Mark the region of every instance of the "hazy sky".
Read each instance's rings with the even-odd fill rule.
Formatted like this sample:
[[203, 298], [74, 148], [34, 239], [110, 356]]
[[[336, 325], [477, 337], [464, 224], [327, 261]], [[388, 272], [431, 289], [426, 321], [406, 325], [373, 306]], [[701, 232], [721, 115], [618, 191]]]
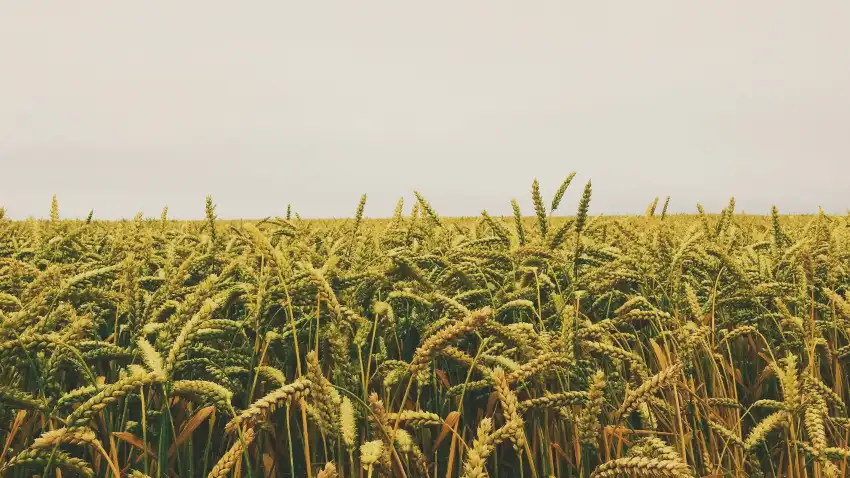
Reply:
[[305, 217], [351, 216], [362, 193], [368, 193], [367, 216], [389, 216], [402, 194], [410, 207], [413, 189], [421, 191], [441, 215], [476, 215], [483, 209], [508, 214], [514, 196], [530, 215], [529, 184], [538, 176], [546, 200], [572, 169], [579, 173], [564, 202], [565, 212], [573, 213], [584, 182], [593, 178], [592, 213], [642, 212], [654, 196], [672, 195], [671, 210], [693, 212], [697, 201], [718, 212], [733, 194], [740, 210], [764, 214], [774, 202], [784, 212], [847, 211], [850, 194], [850, 1], [748, 0], [686, 1], [334, 1], [182, 1], [1, 2], [0, 12], [0, 201], [14, 218], [48, 215], [51, 194], [58, 194], [63, 216], [84, 216], [92, 207], [101, 219], [157, 214], [165, 203], [176, 218], [202, 217], [205, 194], [212, 194], [221, 217], [260, 217], [283, 214], [288, 202]]

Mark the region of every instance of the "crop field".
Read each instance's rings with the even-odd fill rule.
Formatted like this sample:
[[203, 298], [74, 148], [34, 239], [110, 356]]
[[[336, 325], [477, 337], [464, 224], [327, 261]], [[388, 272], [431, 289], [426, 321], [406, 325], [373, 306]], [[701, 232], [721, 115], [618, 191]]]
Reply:
[[212, 199], [207, 197], [205, 221], [174, 221], [166, 216], [119, 221], [62, 219], [55, 196], [48, 220], [11, 221], [0, 213], [0, 472], [2, 477], [467, 477], [828, 477], [850, 476], [848, 400], [850, 396], [850, 217], [817, 213], [807, 216], [747, 215], [736, 212], [734, 198], [724, 210], [711, 215], [695, 204], [695, 215], [668, 215], [666, 201], [653, 200], [643, 216], [609, 217], [593, 213], [590, 182], [572, 205], [563, 200], [574, 174], [545, 202], [536, 180], [530, 188], [534, 211], [523, 211], [513, 202], [515, 217], [442, 218], [418, 192], [414, 204], [399, 203], [392, 219], [366, 219], [366, 195], [346, 220], [305, 220], [287, 207], [278, 217], [249, 221], [218, 221]]

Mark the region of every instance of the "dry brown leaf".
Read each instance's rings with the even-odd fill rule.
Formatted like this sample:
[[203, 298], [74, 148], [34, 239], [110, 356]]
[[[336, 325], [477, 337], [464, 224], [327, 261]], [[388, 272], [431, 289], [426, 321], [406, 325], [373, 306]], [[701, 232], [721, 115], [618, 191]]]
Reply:
[[451, 386], [447, 376], [446, 372], [440, 369], [436, 369], [435, 373], [444, 387], [449, 388], [451, 388]]
[[215, 416], [215, 406], [209, 406], [200, 409], [185, 423], [175, 441], [171, 445], [168, 452], [169, 461], [175, 456], [176, 450], [184, 441], [188, 439], [191, 435], [210, 415]]
[[460, 414], [456, 411], [451, 411], [447, 416], [436, 441], [433, 447], [435, 451], [450, 432], [451, 433], [455, 426], [459, 422]]
[[145, 452], [154, 459], [158, 459], [156, 453], [151, 450], [143, 443], [142, 439], [135, 435], [131, 433], [127, 432], [113, 432], [112, 435], [116, 438], [125, 442], [133, 446], [143, 452]]

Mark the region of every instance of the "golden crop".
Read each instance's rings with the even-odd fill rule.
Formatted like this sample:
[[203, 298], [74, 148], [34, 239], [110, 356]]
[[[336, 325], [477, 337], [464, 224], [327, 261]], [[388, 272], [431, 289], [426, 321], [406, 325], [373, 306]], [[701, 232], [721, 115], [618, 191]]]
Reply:
[[531, 188], [535, 217], [525, 217], [514, 200], [514, 217], [447, 218], [439, 216], [420, 193], [408, 216], [401, 201], [390, 220], [364, 219], [365, 195], [351, 220], [304, 220], [288, 215], [259, 221], [220, 221], [209, 197], [204, 222], [136, 218], [132, 221], [62, 220], [54, 197], [49, 220], [0, 221], [0, 476], [242, 476], [379, 477], [846, 476], [850, 456], [847, 363], [850, 346], [850, 216], [751, 216], [735, 213], [734, 199], [720, 215], [671, 215], [654, 200], [642, 217], [590, 216], [591, 184], [586, 185], [574, 217], [555, 217], [573, 173], [547, 206], [536, 180]]

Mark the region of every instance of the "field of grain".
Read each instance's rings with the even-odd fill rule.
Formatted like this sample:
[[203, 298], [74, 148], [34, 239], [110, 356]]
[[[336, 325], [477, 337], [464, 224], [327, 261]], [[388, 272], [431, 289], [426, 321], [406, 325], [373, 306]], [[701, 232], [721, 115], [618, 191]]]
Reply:
[[642, 217], [608, 217], [592, 214], [590, 182], [576, 205], [560, 204], [573, 175], [545, 202], [535, 181], [531, 190], [535, 214], [525, 218], [514, 201], [515, 217], [443, 218], [421, 196], [407, 209], [401, 201], [392, 220], [364, 219], [365, 195], [349, 220], [302, 220], [292, 210], [261, 221], [217, 221], [213, 201], [207, 197], [206, 222], [137, 218], [128, 221], [62, 220], [55, 197], [49, 220], [11, 221], [0, 217], [0, 476], [165, 477], [441, 477], [786, 476], [835, 477], [848, 475], [850, 313], [850, 217], [815, 214], [808, 216], [753, 216], [736, 213], [734, 199], [720, 214], [667, 215], [667, 202], [654, 201]]

